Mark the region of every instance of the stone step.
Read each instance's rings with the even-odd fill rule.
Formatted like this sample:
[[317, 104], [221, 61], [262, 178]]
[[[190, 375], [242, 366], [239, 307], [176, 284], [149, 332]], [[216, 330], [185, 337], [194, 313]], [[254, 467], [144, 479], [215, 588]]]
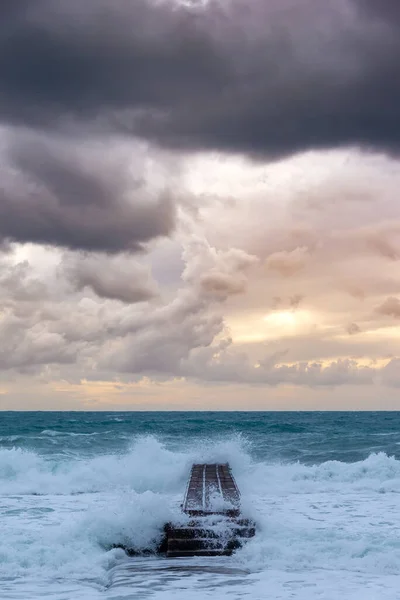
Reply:
[[208, 556], [206, 557], [217, 556], [229, 556], [232, 554], [232, 550], [217, 551], [206, 549], [208, 550], [184, 551], [181, 550], [176, 552], [172, 551], [168, 552], [167, 555], [168, 558], [176, 558], [195, 557]]
[[234, 537], [249, 538], [255, 536], [255, 527], [246, 526], [236, 527], [229, 526], [223, 529], [206, 527], [196, 527], [170, 528], [168, 531], [168, 537], [174, 538], [185, 539], [219, 538]]

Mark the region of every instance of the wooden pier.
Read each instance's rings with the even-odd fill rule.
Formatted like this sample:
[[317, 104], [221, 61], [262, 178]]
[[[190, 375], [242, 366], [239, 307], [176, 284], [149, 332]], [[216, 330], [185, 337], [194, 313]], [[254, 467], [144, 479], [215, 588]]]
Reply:
[[191, 473], [183, 504], [183, 511], [190, 516], [204, 516], [212, 514], [223, 514], [227, 516], [238, 516], [240, 512], [240, 494], [235, 481], [232, 475], [228, 464], [193, 464]]
[[[235, 550], [241, 547], [245, 540], [255, 535], [255, 523], [241, 514], [240, 499], [240, 494], [229, 465], [230, 464], [193, 464], [181, 508], [183, 512], [181, 524], [167, 523], [164, 528], [164, 536], [158, 548], [157, 552], [170, 558], [181, 557], [230, 555]], [[117, 544], [112, 547], [122, 548], [130, 556], [154, 554], [154, 549], [135, 549], [122, 544]]]
[[228, 464], [193, 464], [182, 507], [183, 512], [194, 518], [183, 526], [167, 525], [166, 530], [166, 557], [230, 555], [233, 551], [241, 546], [244, 539], [249, 538], [255, 535], [255, 528], [254, 523], [247, 519], [241, 517], [240, 504], [240, 494]]

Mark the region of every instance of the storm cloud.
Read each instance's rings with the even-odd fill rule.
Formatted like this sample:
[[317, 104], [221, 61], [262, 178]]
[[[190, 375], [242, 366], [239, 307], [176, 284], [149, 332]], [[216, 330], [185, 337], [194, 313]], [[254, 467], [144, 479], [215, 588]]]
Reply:
[[72, 249], [113, 253], [125, 250], [140, 251], [149, 240], [170, 234], [175, 224], [175, 205], [167, 190], [154, 192], [143, 179], [142, 171], [143, 165], [140, 159], [135, 159], [134, 153], [127, 156], [110, 142], [106, 153], [102, 144], [90, 144], [81, 138], [71, 140], [59, 139], [25, 132], [7, 135], [0, 173], [3, 181], [0, 191], [0, 242], [27, 242], [64, 247]]
[[43, 127], [65, 128], [74, 120], [81, 125], [123, 131], [170, 148], [195, 150], [212, 149], [273, 157], [277, 157], [313, 148], [329, 148], [350, 145], [396, 153], [400, 148], [400, 80], [397, 75], [400, 56], [400, 15], [396, 1], [340, 0], [297, 2], [290, 0], [248, 2], [244, 0], [183, 4], [172, 1], [157, 3], [150, 0], [85, 0], [33, 0], [29, 2], [3, 3], [0, 30], [0, 119]]

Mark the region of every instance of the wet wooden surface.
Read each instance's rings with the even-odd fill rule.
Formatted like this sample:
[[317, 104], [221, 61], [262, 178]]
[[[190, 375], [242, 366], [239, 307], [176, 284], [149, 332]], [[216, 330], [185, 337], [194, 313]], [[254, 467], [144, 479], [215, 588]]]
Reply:
[[223, 514], [234, 516], [239, 515], [240, 495], [236, 483], [232, 475], [228, 464], [194, 464], [191, 473], [183, 504], [183, 511], [193, 516], [201, 516], [211, 514]]

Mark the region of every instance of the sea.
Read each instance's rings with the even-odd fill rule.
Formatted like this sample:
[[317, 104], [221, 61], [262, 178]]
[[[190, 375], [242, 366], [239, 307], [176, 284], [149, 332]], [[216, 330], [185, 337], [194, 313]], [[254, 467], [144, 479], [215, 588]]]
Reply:
[[[389, 600], [400, 599], [400, 412], [1, 412], [0, 423], [0, 600], [173, 600], [247, 600], [252, 599], [345, 600]], [[241, 493], [243, 514], [256, 521], [256, 535], [231, 557], [171, 558], [150, 554], [161, 538], [163, 525], [180, 516], [180, 507], [190, 469], [193, 462], [229, 462]], [[127, 545], [138, 550], [139, 556], [128, 557], [118, 544]]]

